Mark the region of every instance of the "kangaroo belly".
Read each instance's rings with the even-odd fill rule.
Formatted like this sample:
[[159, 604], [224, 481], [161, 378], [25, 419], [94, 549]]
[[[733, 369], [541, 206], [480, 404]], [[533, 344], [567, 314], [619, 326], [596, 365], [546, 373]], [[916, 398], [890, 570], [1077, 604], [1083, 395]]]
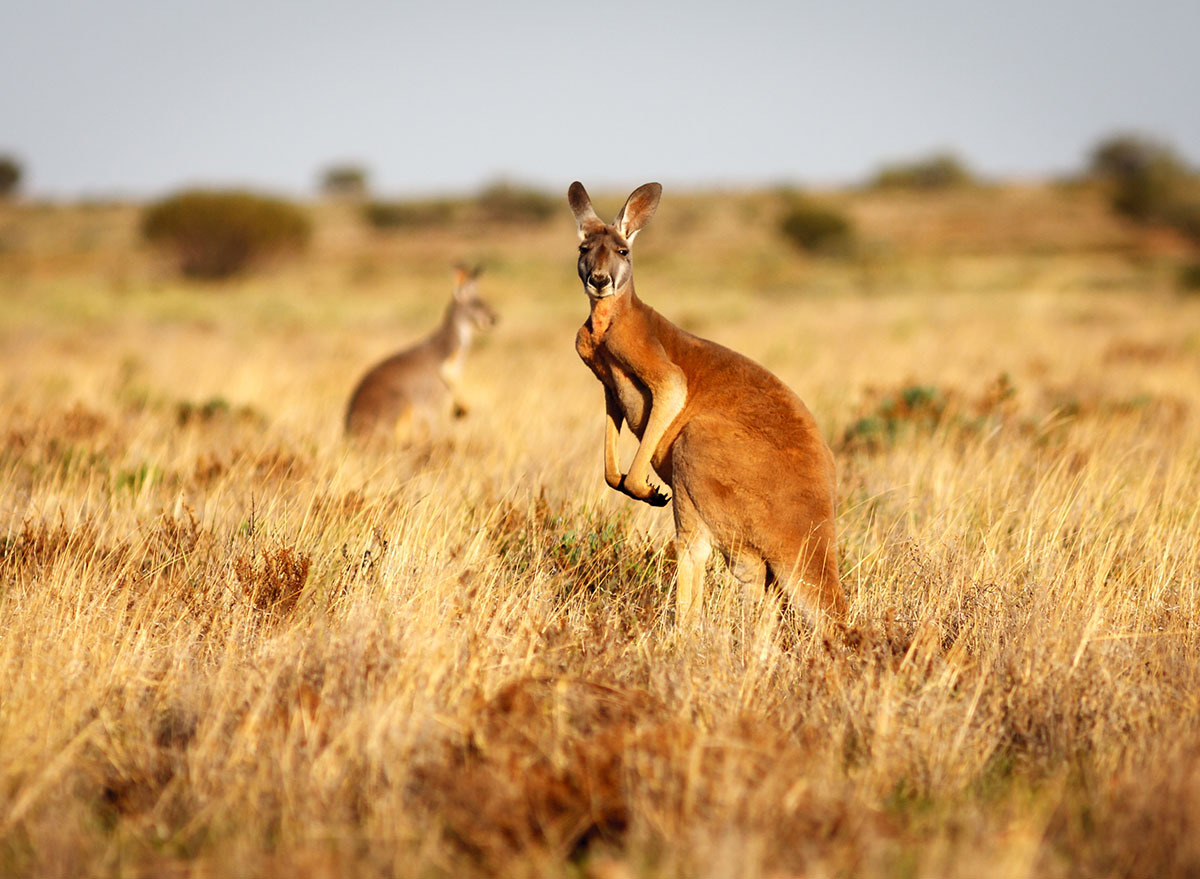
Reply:
[[636, 436], [640, 439], [644, 431], [652, 402], [649, 390], [634, 378], [615, 367], [612, 372], [612, 385], [627, 423]]
[[834, 484], [832, 458], [822, 439], [813, 432], [796, 429], [784, 445], [751, 429], [723, 419], [703, 416], [691, 419], [680, 432], [670, 456], [673, 472], [673, 487], [686, 493], [720, 544], [747, 543], [766, 554], [804, 541], [832, 526], [834, 510]]

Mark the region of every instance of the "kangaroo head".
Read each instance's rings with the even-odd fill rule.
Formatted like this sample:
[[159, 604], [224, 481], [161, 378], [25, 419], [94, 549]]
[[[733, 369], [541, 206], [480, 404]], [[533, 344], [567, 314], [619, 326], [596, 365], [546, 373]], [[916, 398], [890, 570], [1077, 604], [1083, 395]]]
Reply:
[[455, 282], [453, 296], [450, 307], [450, 317], [454, 324], [462, 330], [470, 332], [489, 330], [498, 322], [497, 313], [478, 295], [476, 280], [483, 270], [481, 265], [469, 270], [466, 266], [457, 266], [455, 270]]
[[599, 299], [624, 291], [632, 281], [631, 245], [638, 232], [652, 217], [660, 200], [662, 188], [659, 183], [648, 183], [639, 187], [631, 194], [611, 225], [605, 224], [596, 214], [586, 191], [581, 183], [575, 182], [569, 187], [568, 200], [577, 221], [580, 236], [578, 274], [590, 298]]

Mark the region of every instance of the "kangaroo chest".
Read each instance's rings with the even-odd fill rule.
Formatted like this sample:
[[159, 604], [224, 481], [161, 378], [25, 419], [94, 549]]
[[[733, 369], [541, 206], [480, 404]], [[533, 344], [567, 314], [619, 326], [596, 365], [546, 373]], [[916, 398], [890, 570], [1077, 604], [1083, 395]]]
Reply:
[[606, 324], [597, 329], [590, 318], [578, 332], [575, 346], [580, 357], [596, 376], [616, 397], [627, 424], [640, 440], [643, 433], [651, 406], [651, 396], [647, 387], [634, 375], [625, 369], [606, 345], [604, 335]]
[[465, 356], [465, 346], [457, 349], [453, 354], [441, 361], [439, 368], [439, 373], [445, 383], [452, 388], [456, 387], [462, 375]]

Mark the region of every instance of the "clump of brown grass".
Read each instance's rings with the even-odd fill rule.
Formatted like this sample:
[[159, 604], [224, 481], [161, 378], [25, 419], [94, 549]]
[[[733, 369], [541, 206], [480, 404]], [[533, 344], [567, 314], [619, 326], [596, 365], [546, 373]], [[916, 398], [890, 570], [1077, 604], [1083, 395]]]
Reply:
[[300, 598], [309, 574], [311, 557], [299, 551], [293, 546], [282, 545], [275, 548], [238, 555], [233, 563], [234, 575], [243, 595], [258, 610], [279, 617], [285, 616], [293, 610]]
[[444, 823], [448, 840], [485, 869], [504, 869], [534, 847], [565, 857], [595, 841], [620, 842], [630, 819], [624, 791], [624, 755], [634, 746], [637, 715], [650, 708], [646, 695], [588, 681], [561, 679], [514, 680], [488, 699], [479, 694], [465, 741], [449, 742], [414, 772], [410, 785], [414, 800]]
[[132, 554], [127, 542], [109, 546], [103, 541], [97, 524], [88, 517], [69, 526], [61, 513], [55, 522], [28, 520], [23, 522], [19, 532], [13, 536], [0, 538], [0, 572], [9, 583], [35, 582], [51, 576], [57, 564], [66, 568], [86, 567], [100, 576], [117, 572]]

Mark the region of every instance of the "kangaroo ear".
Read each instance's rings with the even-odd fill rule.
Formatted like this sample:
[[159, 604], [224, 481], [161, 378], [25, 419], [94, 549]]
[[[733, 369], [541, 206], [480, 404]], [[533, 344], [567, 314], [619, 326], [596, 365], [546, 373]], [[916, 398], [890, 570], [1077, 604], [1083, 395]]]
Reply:
[[661, 197], [662, 187], [657, 183], [647, 183], [636, 189], [629, 197], [614, 221], [614, 225], [625, 239], [631, 243], [640, 229], [646, 225], [655, 213]]
[[473, 277], [466, 265], [462, 263], [454, 264], [453, 271], [453, 284], [456, 297], [459, 292], [468, 282]]
[[604, 225], [594, 210], [589, 196], [581, 182], [576, 181], [571, 184], [568, 193], [568, 201], [573, 212], [578, 226], [581, 240], [585, 235], [588, 229], [597, 225], [602, 226]]

